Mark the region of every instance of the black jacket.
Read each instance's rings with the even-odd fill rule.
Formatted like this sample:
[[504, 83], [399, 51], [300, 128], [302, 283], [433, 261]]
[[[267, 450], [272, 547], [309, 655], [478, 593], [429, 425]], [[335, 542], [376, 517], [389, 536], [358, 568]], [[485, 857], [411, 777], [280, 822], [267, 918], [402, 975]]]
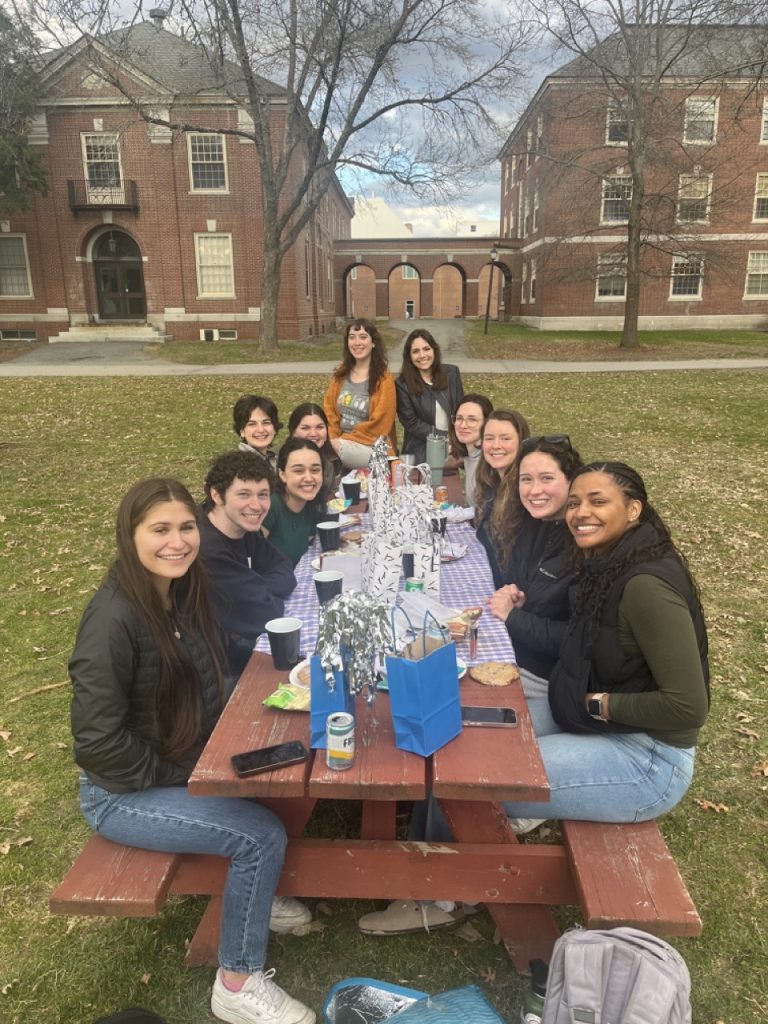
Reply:
[[157, 650], [149, 629], [112, 580], [108, 580], [94, 596], [83, 614], [69, 667], [73, 690], [71, 714], [75, 761], [83, 768], [91, 781], [110, 792], [132, 792], [154, 786], [185, 785], [221, 710], [219, 688], [208, 648], [201, 637], [181, 628], [181, 643], [199, 682], [202, 705], [202, 723], [200, 738], [179, 761], [170, 761], [157, 752], [154, 724], [154, 705], [159, 663]]
[[538, 521], [526, 513], [514, 546], [505, 582], [514, 584], [525, 593], [525, 602], [522, 608], [512, 610], [505, 623], [514, 647], [517, 664], [543, 678], [547, 678], [556, 662], [561, 644], [567, 629], [569, 609], [568, 592], [573, 575], [567, 564], [568, 531], [564, 521]]
[[294, 590], [296, 583], [291, 560], [266, 540], [260, 532], [247, 533], [240, 539], [229, 538], [210, 523], [205, 504], [199, 508], [198, 521], [201, 538], [200, 555], [210, 578], [214, 610], [223, 634], [223, 640], [230, 671], [235, 676], [239, 676], [268, 620], [283, 615], [285, 598]]
[[464, 396], [463, 385], [458, 367], [444, 363], [443, 368], [447, 376], [447, 387], [441, 391], [425, 384], [421, 394], [415, 394], [409, 391], [401, 376], [396, 381], [397, 415], [404, 428], [402, 454], [414, 454], [417, 465], [426, 461], [426, 437], [434, 430], [435, 418], [435, 406], [438, 402], [451, 420]]

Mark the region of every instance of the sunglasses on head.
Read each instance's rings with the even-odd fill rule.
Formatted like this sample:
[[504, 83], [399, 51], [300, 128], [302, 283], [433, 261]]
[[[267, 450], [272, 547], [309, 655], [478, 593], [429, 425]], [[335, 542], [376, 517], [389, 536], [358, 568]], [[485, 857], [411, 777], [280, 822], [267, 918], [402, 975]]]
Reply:
[[564, 446], [570, 451], [572, 448], [569, 435], [559, 434], [554, 435], [541, 435], [525, 439], [521, 444], [520, 449], [521, 456], [529, 453], [534, 450], [540, 442], [546, 442], [552, 444], [560, 444]]

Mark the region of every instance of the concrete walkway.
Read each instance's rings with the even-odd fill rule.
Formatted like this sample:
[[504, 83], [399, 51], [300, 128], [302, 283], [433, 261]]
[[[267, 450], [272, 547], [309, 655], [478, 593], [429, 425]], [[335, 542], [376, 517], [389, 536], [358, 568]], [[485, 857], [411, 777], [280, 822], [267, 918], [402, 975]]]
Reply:
[[[77, 377], [124, 376], [244, 376], [303, 373], [330, 376], [337, 364], [336, 360], [304, 362], [278, 362], [243, 364], [197, 365], [174, 363], [146, 354], [144, 343], [127, 342], [80, 343], [73, 342], [41, 346], [9, 362], [0, 363], [0, 377]], [[768, 358], [734, 358], [687, 360], [654, 360], [569, 362], [528, 360], [484, 360], [467, 357], [464, 342], [465, 323], [456, 320], [420, 321], [390, 321], [392, 326], [407, 333], [420, 325], [430, 330], [439, 341], [445, 361], [458, 365], [462, 373], [473, 374], [638, 372], [695, 370], [768, 369]], [[390, 360], [392, 369], [397, 372], [399, 365], [399, 350]]]

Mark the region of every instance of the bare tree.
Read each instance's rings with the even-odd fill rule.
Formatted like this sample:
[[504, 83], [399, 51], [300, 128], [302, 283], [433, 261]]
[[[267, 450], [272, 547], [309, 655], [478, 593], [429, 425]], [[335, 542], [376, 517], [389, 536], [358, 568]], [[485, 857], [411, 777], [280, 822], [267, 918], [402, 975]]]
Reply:
[[8, 212], [29, 206], [29, 192], [46, 192], [46, 177], [39, 155], [33, 151], [28, 142], [28, 127], [35, 114], [39, 88], [37, 69], [37, 49], [35, 37], [21, 24], [0, 10], [0, 212]]
[[[584, 81], [585, 91], [603, 114], [610, 108], [618, 141], [624, 145], [625, 160], [606, 152], [604, 136], [595, 151], [573, 151], [554, 173], [577, 173], [593, 195], [595, 180], [609, 183], [609, 198], [623, 206], [621, 220], [626, 222], [626, 239], [617, 238], [616, 252], [626, 269], [626, 293], [621, 347], [636, 347], [638, 342], [637, 330], [643, 275], [658, 276], [659, 264], [652, 253], [666, 252], [695, 260], [702, 250], [689, 216], [680, 216], [681, 200], [712, 204], [711, 173], [718, 160], [717, 148], [696, 143], [695, 158], [669, 128], [678, 119], [687, 97], [705, 85], [712, 96], [733, 78], [759, 80], [765, 66], [765, 32], [727, 34], [711, 22], [732, 8], [707, 0], [608, 0], [604, 3], [585, 3], [581, 0], [533, 0], [541, 22], [561, 50], [576, 57], [565, 70]], [[738, 172], [730, 167], [718, 186], [724, 195], [738, 179]], [[627, 164], [627, 174], [615, 172], [616, 162]], [[572, 232], [585, 234], [584, 216]], [[582, 102], [579, 117], [590, 117]], [[569, 117], [568, 108], [561, 108], [557, 116]], [[578, 201], [571, 210], [579, 220]], [[696, 167], [685, 182], [682, 175]], [[610, 195], [611, 181], [616, 195]]]
[[[507, 95], [521, 75], [520, 61], [529, 32], [516, 11], [488, 0], [396, 0], [395, 4], [371, 0], [173, 0], [168, 24], [201, 50], [217, 86], [247, 111], [251, 120], [236, 131], [254, 140], [260, 170], [264, 244], [261, 345], [269, 349], [277, 344], [277, 299], [282, 261], [312, 217], [340, 169], [391, 181], [423, 198], [451, 198], [463, 192], [477, 167], [485, 163], [505, 128], [493, 112], [496, 97]], [[115, 17], [113, 0], [39, 0], [27, 10], [50, 33], [57, 24], [70, 34], [74, 25], [99, 41], [88, 57], [110, 54], [119, 62], [129, 58], [131, 33]], [[159, 117], [149, 97], [136, 95], [128, 77], [113, 73], [111, 79], [129, 96], [146, 119], [182, 131], [209, 131], [197, 108], [193, 120]], [[138, 0], [128, 21], [140, 17], [142, 3]]]

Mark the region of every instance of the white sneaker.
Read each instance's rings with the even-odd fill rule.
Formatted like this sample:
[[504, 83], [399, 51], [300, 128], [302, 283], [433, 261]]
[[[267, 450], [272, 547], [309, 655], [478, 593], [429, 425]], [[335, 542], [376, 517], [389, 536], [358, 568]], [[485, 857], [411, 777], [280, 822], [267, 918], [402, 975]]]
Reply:
[[272, 903], [269, 924], [269, 929], [273, 932], [281, 934], [288, 934], [298, 927], [308, 924], [312, 918], [311, 910], [295, 898], [283, 896], [274, 896]]
[[221, 972], [217, 971], [211, 999], [211, 1010], [215, 1017], [230, 1024], [315, 1024], [316, 1014], [310, 1009], [291, 997], [272, 981], [274, 970], [251, 974], [240, 991], [233, 992], [226, 988], [221, 978]]

